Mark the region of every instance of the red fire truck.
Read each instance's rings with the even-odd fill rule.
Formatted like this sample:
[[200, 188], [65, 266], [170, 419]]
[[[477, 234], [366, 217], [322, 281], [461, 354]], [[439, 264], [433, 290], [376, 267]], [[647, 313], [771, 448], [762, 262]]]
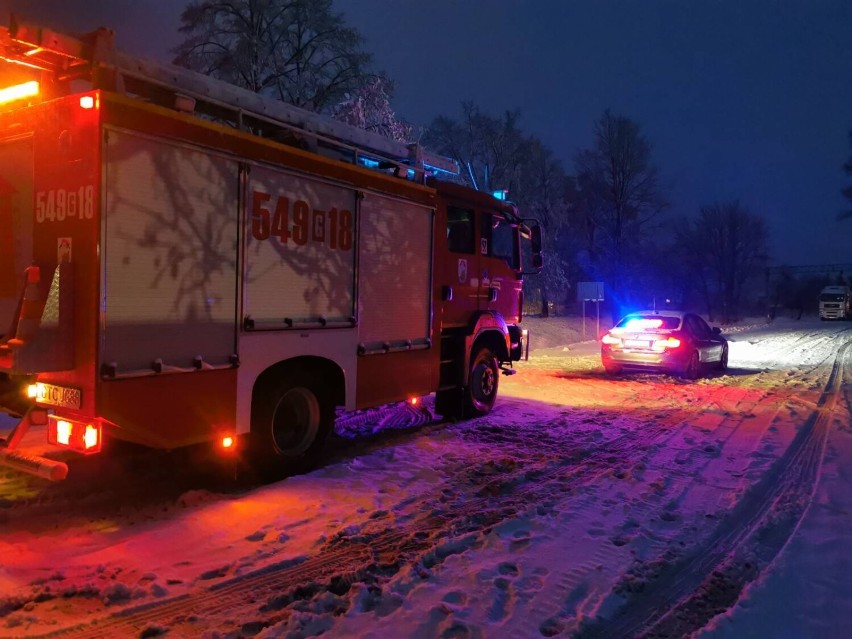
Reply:
[[112, 32], [104, 29], [76, 38], [13, 22], [0, 38], [0, 226], [0, 410], [20, 419], [0, 441], [0, 464], [51, 479], [66, 477], [65, 462], [20, 451], [22, 436], [33, 425], [44, 429], [51, 445], [85, 454], [100, 452], [105, 437], [166, 449], [202, 443], [242, 452], [260, 469], [302, 469], [315, 462], [333, 426], [336, 408], [359, 409], [436, 393], [437, 412], [457, 417], [486, 415], [496, 398], [499, 373], [510, 374], [522, 351], [522, 273], [541, 270], [539, 227], [506, 202], [435, 176], [458, 171], [454, 162], [177, 67], [133, 58], [115, 49]]

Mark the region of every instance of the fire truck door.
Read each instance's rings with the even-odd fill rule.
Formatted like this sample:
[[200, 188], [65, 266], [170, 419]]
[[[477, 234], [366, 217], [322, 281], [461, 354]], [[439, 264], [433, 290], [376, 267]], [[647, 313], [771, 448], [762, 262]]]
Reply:
[[450, 205], [447, 208], [447, 226], [446, 230], [447, 250], [444, 256], [444, 265], [441, 284], [443, 311], [443, 328], [468, 325], [471, 315], [478, 309], [479, 279], [479, 253], [476, 246], [476, 227], [474, 210]]
[[482, 212], [480, 220], [480, 234], [477, 248], [480, 263], [479, 284], [479, 294], [480, 310], [496, 311], [504, 316], [507, 321], [517, 321], [517, 317], [520, 312], [519, 303], [522, 283], [518, 275], [519, 263], [519, 250], [516, 230], [505, 216], [496, 212]]

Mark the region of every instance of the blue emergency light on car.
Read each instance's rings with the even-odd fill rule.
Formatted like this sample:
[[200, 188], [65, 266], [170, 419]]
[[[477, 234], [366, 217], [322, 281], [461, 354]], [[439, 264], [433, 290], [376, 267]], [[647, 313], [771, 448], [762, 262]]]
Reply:
[[624, 328], [627, 330], [631, 330], [644, 331], [650, 329], [656, 329], [661, 327], [663, 322], [659, 319], [637, 317], [629, 319]]

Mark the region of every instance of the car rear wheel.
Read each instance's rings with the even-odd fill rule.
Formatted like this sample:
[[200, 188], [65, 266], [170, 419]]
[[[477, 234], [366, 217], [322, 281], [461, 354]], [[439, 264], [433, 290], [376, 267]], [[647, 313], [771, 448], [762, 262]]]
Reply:
[[620, 366], [612, 364], [604, 364], [604, 369], [606, 374], [610, 376], [617, 376], [622, 372], [622, 368]]
[[698, 378], [700, 370], [700, 363], [698, 351], [694, 350], [690, 355], [684, 368], [682, 375], [684, 379], [694, 380]]
[[720, 359], [716, 368], [720, 371], [726, 371], [728, 367], [728, 360], [729, 350], [727, 344], [723, 348]]

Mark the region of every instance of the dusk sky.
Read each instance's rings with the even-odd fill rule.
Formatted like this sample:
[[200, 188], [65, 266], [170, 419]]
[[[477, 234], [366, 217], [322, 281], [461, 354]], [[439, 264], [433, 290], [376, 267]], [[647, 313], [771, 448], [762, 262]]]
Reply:
[[[515, 107], [522, 112], [521, 128], [543, 140], [571, 172], [576, 151], [592, 144], [592, 125], [606, 108], [636, 121], [653, 146], [653, 157], [667, 185], [672, 215], [693, 215], [701, 205], [735, 199], [766, 218], [772, 231], [771, 250], [775, 264], [852, 263], [852, 219], [837, 222], [838, 212], [852, 208], [839, 191], [852, 182], [841, 169], [851, 152], [848, 135], [852, 125], [852, 3], [847, 0], [724, 0], [708, 2], [685, 0], [432, 0], [428, 2], [373, 0], [336, 0], [335, 5], [363, 35], [377, 67], [397, 81], [395, 106], [400, 116], [423, 125], [439, 114], [459, 117], [461, 101], [469, 99], [494, 116]], [[32, 19], [70, 30], [89, 30], [102, 25], [116, 30], [119, 46], [129, 52], [168, 60], [168, 50], [178, 42], [178, 18], [184, 2], [177, 0], [0, 0], [0, 15], [7, 16], [11, 8]]]

